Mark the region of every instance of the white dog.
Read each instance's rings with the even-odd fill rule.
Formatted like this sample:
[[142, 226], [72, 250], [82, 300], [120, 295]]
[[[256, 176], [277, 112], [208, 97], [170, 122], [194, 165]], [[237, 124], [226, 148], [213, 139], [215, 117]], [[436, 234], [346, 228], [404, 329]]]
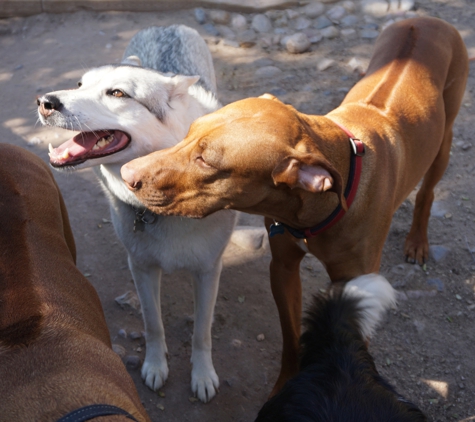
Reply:
[[120, 176], [120, 167], [130, 160], [173, 145], [184, 138], [193, 120], [218, 108], [215, 78], [211, 55], [204, 41], [194, 29], [175, 25], [170, 27], [150, 27], [136, 34], [125, 51], [123, 64], [104, 66], [88, 71], [81, 79], [78, 89], [52, 92], [38, 99], [40, 121], [44, 124], [82, 132], [57, 148], [50, 147], [50, 163], [56, 170], [72, 170], [93, 166], [109, 198], [113, 224], [118, 235], [127, 250], [129, 266], [133, 276], [143, 311], [147, 344], [142, 376], [147, 386], [154, 390], [161, 388], [168, 377], [167, 350], [160, 308], [160, 280], [162, 271], [170, 272], [184, 268], [191, 273], [194, 281], [195, 313], [192, 347], [192, 391], [204, 402], [209, 401], [216, 393], [220, 382], [213, 366], [211, 352], [211, 327], [222, 265], [222, 255], [235, 225], [235, 212], [221, 211], [201, 220], [158, 216], [147, 210], [126, 187]]

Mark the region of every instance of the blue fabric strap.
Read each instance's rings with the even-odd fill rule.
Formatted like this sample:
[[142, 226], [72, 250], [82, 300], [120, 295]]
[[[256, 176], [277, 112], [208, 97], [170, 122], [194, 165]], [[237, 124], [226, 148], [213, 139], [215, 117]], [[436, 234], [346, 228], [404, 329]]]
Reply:
[[134, 417], [124, 410], [115, 406], [110, 405], [98, 404], [86, 406], [71, 412], [57, 421], [58, 422], [83, 422], [88, 421], [95, 418], [103, 416], [116, 415], [122, 415], [136, 422], [138, 422]]

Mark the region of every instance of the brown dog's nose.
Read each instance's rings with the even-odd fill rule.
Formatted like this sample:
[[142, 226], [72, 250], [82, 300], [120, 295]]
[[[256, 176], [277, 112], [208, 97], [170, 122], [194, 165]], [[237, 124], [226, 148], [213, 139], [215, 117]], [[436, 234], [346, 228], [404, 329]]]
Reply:
[[129, 164], [125, 164], [121, 169], [121, 175], [128, 188], [133, 191], [139, 190], [142, 184], [138, 177], [137, 173], [132, 168], [127, 165]]
[[37, 99], [37, 104], [39, 109], [39, 113], [46, 118], [50, 116], [56, 109], [57, 112], [62, 105], [60, 101], [56, 96], [50, 95], [46, 95], [42, 97]]

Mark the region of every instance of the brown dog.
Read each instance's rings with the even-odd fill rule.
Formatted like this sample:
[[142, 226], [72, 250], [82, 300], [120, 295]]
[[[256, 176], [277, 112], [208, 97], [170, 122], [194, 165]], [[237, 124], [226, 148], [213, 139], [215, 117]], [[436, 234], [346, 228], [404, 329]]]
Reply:
[[265, 216], [268, 229], [273, 220], [284, 224], [273, 225], [272, 232], [286, 232], [271, 238], [272, 261], [270, 267], [272, 291], [279, 311], [284, 341], [281, 372], [274, 393], [296, 372], [301, 313], [301, 289], [298, 266], [305, 253], [305, 245], [325, 266], [332, 281], [347, 281], [360, 275], [378, 271], [383, 247], [394, 212], [424, 176], [423, 183], [417, 195], [412, 226], [405, 245], [405, 253], [409, 261], [423, 263], [428, 257], [427, 228], [435, 186], [442, 176], [448, 163], [452, 137], [452, 127], [461, 103], [468, 72], [466, 47], [457, 31], [447, 23], [435, 18], [417, 18], [393, 24], [381, 34], [365, 77], [350, 91], [340, 106], [325, 116], [304, 115], [269, 95], [238, 101], [199, 119], [192, 125], [186, 139], [174, 147], [130, 162], [122, 168], [122, 176], [143, 203], [156, 213], [194, 217], [202, 217], [220, 209], [229, 208]]
[[[99, 419], [110, 421], [132, 421], [131, 416], [137, 421], [149, 421], [132, 381], [119, 357], [112, 351], [108, 330], [98, 295], [92, 286], [75, 265], [75, 245], [63, 199], [51, 173], [46, 164], [32, 153], [15, 146], [0, 144], [0, 395], [0, 421], [47, 422], [57, 421], [76, 409], [76, 415], [115, 415]], [[68, 421], [84, 420], [70, 416]]]

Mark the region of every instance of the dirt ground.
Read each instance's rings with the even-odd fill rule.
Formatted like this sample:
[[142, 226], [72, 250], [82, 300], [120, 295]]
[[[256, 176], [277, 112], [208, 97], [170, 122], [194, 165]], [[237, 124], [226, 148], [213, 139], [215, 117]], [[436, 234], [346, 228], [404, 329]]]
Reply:
[[[257, 46], [246, 49], [227, 46], [206, 35], [194, 18], [192, 10], [163, 13], [80, 13], [57, 15], [41, 15], [0, 21], [0, 142], [16, 144], [29, 149], [47, 161], [47, 146], [50, 141], [55, 147], [70, 136], [64, 130], [43, 128], [37, 123], [35, 99], [38, 94], [58, 89], [73, 88], [84, 70], [106, 63], [117, 62], [133, 34], [146, 26], [180, 23], [196, 28], [207, 40], [214, 59], [220, 99], [225, 104], [243, 98], [273, 91], [283, 100], [308, 113], [324, 114], [339, 104], [346, 92], [360, 77], [346, 65], [353, 56], [368, 60], [372, 51], [374, 40], [324, 40], [302, 55], [293, 55], [274, 49], [265, 50]], [[448, 255], [437, 262], [432, 258], [425, 269], [404, 263], [403, 242], [410, 225], [414, 194], [397, 211], [385, 246], [381, 270], [401, 293], [398, 308], [390, 313], [370, 347], [379, 369], [401, 392], [420, 406], [434, 421], [475, 421], [475, 227], [475, 168], [473, 138], [475, 99], [475, 67], [472, 63], [465, 99], [455, 126], [455, 136], [449, 168], [436, 189], [436, 206], [430, 223], [429, 238], [432, 245], [439, 245]], [[207, 405], [191, 398], [189, 361], [192, 327], [192, 290], [188, 274], [165, 275], [163, 283], [162, 302], [170, 359], [170, 376], [160, 395], [143, 386], [138, 368], [128, 368], [153, 421], [252, 421], [265, 400], [277, 375], [280, 362], [281, 337], [277, 314], [271, 295], [268, 278], [269, 251], [265, 248], [252, 252], [231, 244], [227, 249], [213, 328], [213, 358], [221, 382], [220, 393]], [[118, 307], [114, 298], [134, 289], [123, 247], [119, 244], [109, 220], [108, 204], [91, 170], [83, 170], [70, 175], [55, 173], [68, 207], [78, 249], [78, 266], [99, 291], [114, 344], [124, 346], [127, 356], [144, 357], [144, 339], [123, 338], [118, 331], [139, 332], [143, 330], [141, 315], [135, 311]], [[471, 56], [475, 56], [475, 35], [473, 27], [475, 4], [472, 0], [421, 0], [417, 4], [419, 14], [440, 17], [455, 25], [464, 37]], [[306, 256], [301, 269], [305, 301], [314, 292], [327, 287], [328, 276], [314, 257]], [[256, 69], [268, 63], [277, 66], [284, 72], [281, 78], [259, 79], [254, 75]], [[321, 72], [316, 69], [316, 62], [323, 57], [333, 58], [336, 64]], [[241, 216], [241, 223], [259, 225], [261, 218]], [[265, 340], [257, 341], [258, 334], [264, 334]]]

